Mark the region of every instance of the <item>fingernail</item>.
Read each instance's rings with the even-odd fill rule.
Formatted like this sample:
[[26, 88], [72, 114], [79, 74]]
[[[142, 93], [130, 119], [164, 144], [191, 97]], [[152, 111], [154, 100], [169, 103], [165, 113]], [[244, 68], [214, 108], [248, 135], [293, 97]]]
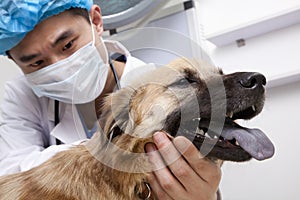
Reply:
[[165, 134], [161, 132], [156, 132], [153, 136], [154, 142], [159, 145], [160, 144], [164, 143], [164, 140], [168, 139], [167, 138]]
[[145, 146], [145, 150], [147, 153], [156, 151], [156, 148], [154, 144], [152, 143], [147, 143]]

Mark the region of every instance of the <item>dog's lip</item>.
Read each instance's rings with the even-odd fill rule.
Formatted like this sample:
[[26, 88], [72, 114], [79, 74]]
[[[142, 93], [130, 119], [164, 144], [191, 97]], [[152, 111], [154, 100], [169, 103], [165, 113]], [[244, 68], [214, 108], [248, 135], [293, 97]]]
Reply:
[[[227, 141], [227, 145], [233, 144], [232, 146], [240, 147], [247, 152], [254, 158], [258, 160], [262, 160], [267, 159], [273, 156], [275, 149], [273, 144], [270, 140], [265, 134], [264, 132], [259, 129], [252, 129], [243, 127], [232, 121], [234, 120], [227, 117], [224, 124], [221, 134], [214, 133], [213, 130], [208, 129], [207, 133], [210, 137], [214, 138], [215, 136], [219, 136], [219, 140]], [[204, 127], [209, 128], [208, 124], [209, 122], [205, 120], [201, 120], [199, 126], [203, 128]], [[236, 140], [237, 142], [233, 141]]]

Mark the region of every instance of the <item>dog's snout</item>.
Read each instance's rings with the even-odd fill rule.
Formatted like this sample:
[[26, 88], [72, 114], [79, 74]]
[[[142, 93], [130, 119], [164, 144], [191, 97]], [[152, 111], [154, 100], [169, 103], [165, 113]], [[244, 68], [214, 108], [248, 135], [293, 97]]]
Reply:
[[265, 86], [266, 84], [266, 80], [265, 76], [259, 73], [257, 73], [247, 72], [246, 74], [245, 72], [243, 76], [241, 76], [240, 83], [243, 87], [248, 88], [254, 88], [258, 86]]

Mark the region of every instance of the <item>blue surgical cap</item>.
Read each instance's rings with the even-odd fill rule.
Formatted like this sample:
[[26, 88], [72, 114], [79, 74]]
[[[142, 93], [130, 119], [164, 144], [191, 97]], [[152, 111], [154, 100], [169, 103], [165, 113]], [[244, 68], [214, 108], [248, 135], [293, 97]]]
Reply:
[[18, 44], [25, 36], [29, 32], [39, 23], [43, 20], [49, 17], [57, 14], [71, 8], [84, 8], [90, 10], [94, 0], [0, 0], [0, 55], [6, 55], [6, 51], [9, 50]]

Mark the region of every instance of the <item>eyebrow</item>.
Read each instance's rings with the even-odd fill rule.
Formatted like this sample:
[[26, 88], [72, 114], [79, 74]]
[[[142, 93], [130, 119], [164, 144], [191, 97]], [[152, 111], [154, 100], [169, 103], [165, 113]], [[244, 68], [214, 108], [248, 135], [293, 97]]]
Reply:
[[67, 38], [74, 34], [75, 33], [71, 30], [67, 30], [65, 31], [56, 38], [54, 42], [53, 42], [51, 46], [54, 47]]
[[[65, 31], [57, 37], [51, 45], [53, 47], [54, 47], [67, 38], [74, 34], [75, 33], [71, 30], [67, 30]], [[25, 62], [29, 62], [42, 54], [38, 53], [36, 54], [24, 55], [20, 57], [20, 61]]]
[[41, 55], [41, 54], [38, 53], [38, 54], [25, 55], [20, 57], [20, 61], [24, 62], [28, 62], [32, 60]]

